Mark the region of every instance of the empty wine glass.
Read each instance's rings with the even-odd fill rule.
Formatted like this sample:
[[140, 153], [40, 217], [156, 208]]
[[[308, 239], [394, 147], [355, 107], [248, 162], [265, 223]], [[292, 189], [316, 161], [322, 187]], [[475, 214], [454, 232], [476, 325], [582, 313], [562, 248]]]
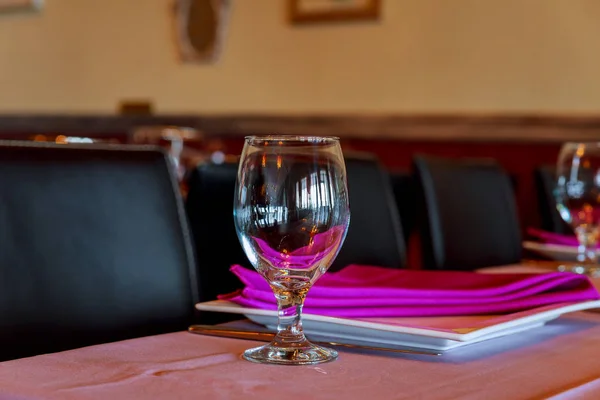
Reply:
[[560, 150], [557, 166], [557, 187], [556, 191], [557, 207], [561, 216], [574, 230], [579, 243], [578, 250], [577, 265], [563, 265], [559, 269], [592, 275], [596, 275], [600, 270], [598, 266], [597, 248], [600, 230], [600, 143], [590, 142], [588, 143], [565, 143]]
[[278, 333], [270, 344], [245, 351], [244, 358], [253, 362], [283, 364], [313, 364], [333, 360], [338, 356], [336, 351], [310, 343], [305, 337], [302, 329], [301, 312], [306, 295], [313, 283], [325, 273], [337, 255], [346, 235], [350, 216], [345, 165], [338, 138], [329, 137], [273, 136], [254, 136], [246, 138], [240, 161], [235, 192], [234, 209], [234, 219], [239, 239], [245, 252], [253, 266], [266, 280], [272, 288], [278, 304]]

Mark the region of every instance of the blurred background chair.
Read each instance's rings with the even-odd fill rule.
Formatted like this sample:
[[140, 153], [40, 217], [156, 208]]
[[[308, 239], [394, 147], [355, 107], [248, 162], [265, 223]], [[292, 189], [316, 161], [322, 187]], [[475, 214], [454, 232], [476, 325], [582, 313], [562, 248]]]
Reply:
[[395, 170], [389, 172], [389, 177], [391, 181], [394, 197], [402, 227], [403, 236], [407, 250], [410, 238], [415, 232], [417, 226], [416, 199], [416, 184], [413, 175], [408, 171], [401, 171]]
[[207, 163], [199, 165], [191, 172], [188, 183], [189, 190], [186, 201], [186, 210], [190, 225], [197, 257], [197, 273], [200, 301], [215, 300], [217, 295], [230, 292], [240, 288], [239, 280], [228, 270], [233, 263], [251, 267], [238, 239], [233, 218], [233, 205], [235, 184], [238, 165], [234, 163]]
[[349, 229], [343, 246], [329, 271], [336, 271], [350, 264], [374, 265], [395, 268], [406, 268], [406, 245], [402, 229], [402, 222], [395, 202], [393, 190], [388, 173], [381, 165], [378, 159], [373, 154], [357, 152], [346, 152], [345, 156], [351, 216]]
[[3, 360], [118, 340], [185, 329], [193, 320], [197, 295], [193, 253], [178, 187], [165, 153], [159, 150], [120, 146], [114, 147], [0, 143], [0, 340], [3, 344], [0, 355]]
[[540, 228], [546, 231], [562, 234], [573, 234], [573, 230], [564, 221], [561, 217], [556, 207], [556, 202], [554, 194], [556, 186], [556, 167], [553, 165], [545, 165], [539, 167], [534, 170], [534, 178], [536, 189], [538, 208], [540, 216]]
[[[230, 265], [237, 264], [252, 268], [238, 240], [233, 219], [233, 202], [237, 168], [237, 164], [231, 163], [214, 164], [208, 163], [197, 166], [190, 176], [186, 207], [196, 249], [198, 269], [197, 275], [201, 301], [214, 300], [218, 294], [228, 293], [241, 288], [239, 281], [229, 270]], [[347, 174], [351, 212], [350, 228], [343, 246], [330, 271], [338, 270], [349, 264], [377, 265], [393, 268], [404, 268], [406, 260], [406, 248], [403, 238], [401, 224], [393, 197], [391, 184], [388, 176], [374, 156], [365, 154], [348, 154], [346, 160]]]
[[477, 268], [517, 263], [521, 260], [522, 247], [520, 230], [511, 181], [503, 169], [494, 160], [472, 159], [451, 159], [417, 156], [413, 159], [415, 176], [418, 184], [423, 267], [427, 269], [439, 269], [472, 270]]

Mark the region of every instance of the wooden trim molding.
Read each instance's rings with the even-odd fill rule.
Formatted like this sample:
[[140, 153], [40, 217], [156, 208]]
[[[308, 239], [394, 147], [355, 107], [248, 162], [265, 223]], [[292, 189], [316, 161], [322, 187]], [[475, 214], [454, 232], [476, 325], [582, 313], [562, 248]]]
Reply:
[[333, 135], [347, 138], [419, 141], [534, 142], [600, 141], [600, 116], [489, 115], [293, 115], [135, 115], [119, 116], [97, 115], [24, 115], [0, 115], [0, 135], [13, 134], [57, 134], [106, 136], [126, 134], [136, 127], [144, 125], [173, 125], [193, 127], [202, 131], [209, 136], [241, 136], [258, 134]]

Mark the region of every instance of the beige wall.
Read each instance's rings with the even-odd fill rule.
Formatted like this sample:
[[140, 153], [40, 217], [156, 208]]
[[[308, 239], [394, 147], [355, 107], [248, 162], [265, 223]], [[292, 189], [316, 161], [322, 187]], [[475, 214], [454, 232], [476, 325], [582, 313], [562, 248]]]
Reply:
[[150, 98], [159, 112], [178, 113], [276, 112], [281, 113], [326, 112], [588, 112], [600, 111], [600, 0], [383, 0], [383, 15], [381, 23], [292, 27], [285, 21], [285, 0], [234, 0], [226, 46], [221, 62], [212, 66], [182, 65], [177, 61], [169, 10], [170, 0], [47, 0], [43, 13], [31, 15], [8, 15], [0, 17], [0, 112], [113, 112], [120, 99]]

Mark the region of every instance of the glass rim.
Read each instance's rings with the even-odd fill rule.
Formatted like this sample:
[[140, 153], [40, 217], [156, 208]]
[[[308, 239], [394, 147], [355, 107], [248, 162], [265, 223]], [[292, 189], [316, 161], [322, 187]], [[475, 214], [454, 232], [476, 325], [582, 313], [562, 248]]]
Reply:
[[244, 138], [246, 142], [253, 145], [263, 143], [281, 142], [311, 145], [318, 145], [339, 143], [340, 138], [336, 136], [296, 135], [270, 134], [268, 135], [249, 135]]

